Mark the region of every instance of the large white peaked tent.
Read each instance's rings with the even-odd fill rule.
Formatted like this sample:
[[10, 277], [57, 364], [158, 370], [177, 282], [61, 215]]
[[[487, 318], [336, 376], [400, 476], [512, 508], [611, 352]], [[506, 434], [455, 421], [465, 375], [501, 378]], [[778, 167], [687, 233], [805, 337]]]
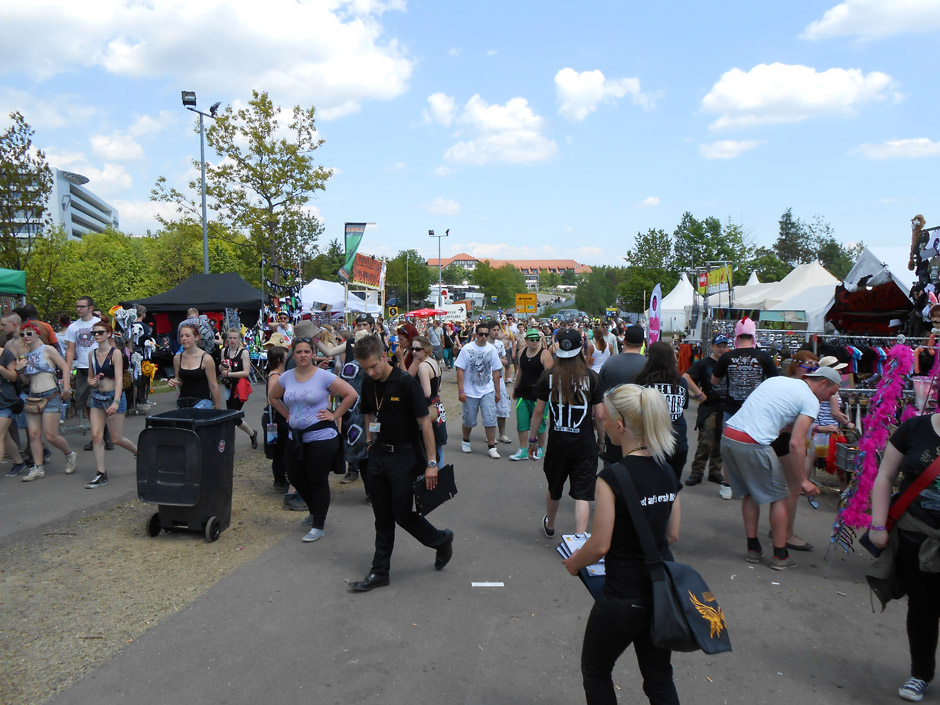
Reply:
[[694, 298], [694, 291], [686, 273], [682, 271], [678, 284], [663, 299], [661, 303], [662, 329], [666, 331], [681, 331], [686, 329], [688, 321], [686, 307], [692, 307]]

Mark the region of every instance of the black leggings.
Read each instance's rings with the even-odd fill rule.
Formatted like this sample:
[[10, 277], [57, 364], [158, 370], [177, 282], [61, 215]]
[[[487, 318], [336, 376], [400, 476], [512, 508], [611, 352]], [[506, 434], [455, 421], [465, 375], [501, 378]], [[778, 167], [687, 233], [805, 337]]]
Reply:
[[340, 451], [340, 439], [338, 435], [330, 439], [303, 443], [301, 458], [290, 443], [286, 450], [287, 458], [288, 478], [306, 504], [312, 516], [312, 527], [323, 530], [330, 503], [331, 493], [329, 481], [335, 454]]
[[940, 573], [925, 573], [920, 570], [918, 553], [921, 544], [907, 539], [902, 533], [897, 558], [897, 569], [908, 593], [908, 609], [906, 622], [911, 662], [911, 676], [931, 683], [935, 674], [936, 652], [938, 641], [938, 624], [940, 624], [940, 603], [937, 598], [940, 593]]
[[643, 690], [652, 705], [678, 705], [679, 701], [673, 680], [671, 652], [654, 646], [650, 636], [650, 602], [648, 598], [610, 598], [602, 596], [595, 602], [585, 630], [581, 658], [581, 669], [587, 705], [616, 705], [617, 701], [611, 675], [614, 664], [629, 645], [633, 643], [643, 682]]

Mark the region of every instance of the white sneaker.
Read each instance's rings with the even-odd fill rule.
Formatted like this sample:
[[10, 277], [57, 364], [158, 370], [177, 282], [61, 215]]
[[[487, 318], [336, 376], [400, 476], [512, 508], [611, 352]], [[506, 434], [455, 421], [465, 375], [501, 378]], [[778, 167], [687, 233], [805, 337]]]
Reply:
[[461, 444], [461, 451], [465, 453], [469, 453], [472, 452], [471, 446], [469, 441], [462, 441]]
[[310, 530], [302, 539], [303, 542], [313, 542], [318, 540], [324, 536], [324, 529], [312, 528]]
[[33, 465], [30, 469], [27, 475], [22, 478], [22, 481], [29, 482], [38, 479], [44, 478], [45, 475], [43, 466], [37, 466]]
[[489, 448], [487, 452], [488, 456], [493, 459], [500, 459], [500, 455], [495, 447], [491, 448]]
[[71, 451], [66, 457], [66, 461], [65, 474], [69, 475], [75, 472], [77, 464], [78, 457], [76, 451]]
[[725, 500], [731, 500], [733, 496], [732, 488], [728, 484], [722, 483], [720, 487], [719, 494], [720, 497]]
[[504, 435], [501, 435], [497, 440], [502, 443], [508, 444], [512, 443], [512, 441], [508, 436]]

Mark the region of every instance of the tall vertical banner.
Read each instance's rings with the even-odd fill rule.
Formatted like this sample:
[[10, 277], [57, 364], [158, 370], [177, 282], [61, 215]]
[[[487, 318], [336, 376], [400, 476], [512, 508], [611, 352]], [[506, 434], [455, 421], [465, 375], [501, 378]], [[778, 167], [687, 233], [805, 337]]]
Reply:
[[339, 276], [346, 282], [350, 281], [352, 276], [355, 258], [363, 237], [366, 223], [347, 223], [345, 225], [345, 263], [342, 268], [338, 271]]
[[649, 331], [648, 335], [650, 345], [658, 341], [660, 337], [661, 325], [661, 301], [662, 297], [661, 290], [661, 285], [657, 284], [654, 288], [651, 295], [649, 306], [649, 313], [648, 317], [649, 323]]

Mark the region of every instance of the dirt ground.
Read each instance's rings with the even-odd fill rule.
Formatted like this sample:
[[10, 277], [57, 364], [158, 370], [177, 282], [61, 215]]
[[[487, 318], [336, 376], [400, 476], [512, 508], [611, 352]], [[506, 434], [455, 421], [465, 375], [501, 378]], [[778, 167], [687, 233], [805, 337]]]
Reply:
[[[41, 536], [0, 548], [0, 702], [4, 705], [37, 705], [92, 670], [168, 615], [178, 611], [234, 570], [258, 556], [290, 532], [295, 531], [304, 513], [282, 510], [282, 494], [273, 490], [270, 463], [260, 451], [236, 458], [231, 526], [212, 545], [198, 534], [172, 533], [149, 538], [145, 526], [156, 507], [134, 499], [49, 530]], [[447, 410], [459, 419], [454, 372], [446, 372], [441, 391]], [[361, 482], [341, 486], [338, 474], [331, 479], [334, 495], [347, 491], [362, 492]], [[450, 444], [453, 450], [460, 440], [455, 437]], [[459, 423], [449, 425], [459, 433]]]

